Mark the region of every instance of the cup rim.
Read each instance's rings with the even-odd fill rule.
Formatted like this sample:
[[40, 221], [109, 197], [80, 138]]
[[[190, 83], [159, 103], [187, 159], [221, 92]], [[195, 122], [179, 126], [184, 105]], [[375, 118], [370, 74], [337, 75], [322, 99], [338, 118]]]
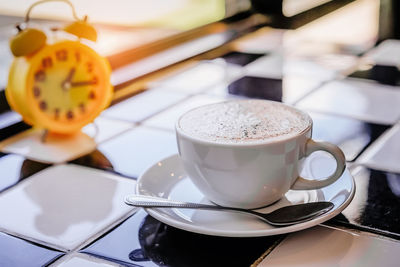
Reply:
[[[294, 107], [287, 104], [281, 102], [262, 99], [242, 99], [240, 100], [229, 100], [221, 102], [208, 104], [193, 108], [180, 115], [175, 124], [175, 131], [179, 139], [179, 135], [180, 135], [194, 142], [206, 145], [222, 147], [254, 147], [266, 145], [277, 144], [283, 143], [297, 138], [303, 135], [311, 130], [313, 125], [313, 121], [310, 115], [307, 113]], [[290, 134], [283, 137], [275, 138], [271, 138], [261, 141], [257, 142], [241, 143], [223, 143], [206, 140], [196, 137], [194, 137], [186, 133], [180, 128], [179, 123], [182, 117], [186, 114], [194, 110], [208, 106], [229, 102], [251, 101], [252, 100], [273, 102], [275, 104], [279, 104], [295, 110], [303, 115], [309, 119], [309, 125], [300, 132], [294, 134]]]

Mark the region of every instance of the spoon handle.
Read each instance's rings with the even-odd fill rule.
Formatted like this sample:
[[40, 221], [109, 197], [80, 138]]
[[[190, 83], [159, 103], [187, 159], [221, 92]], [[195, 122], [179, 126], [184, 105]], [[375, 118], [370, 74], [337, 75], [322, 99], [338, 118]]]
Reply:
[[220, 210], [223, 209], [232, 209], [219, 206], [198, 203], [184, 202], [176, 201], [168, 199], [150, 196], [138, 195], [130, 195], [125, 197], [125, 202], [126, 204], [138, 207], [145, 207], [152, 208], [156, 207], [161, 208], [178, 208], [201, 209]]
[[[183, 202], [171, 200], [169, 199], [152, 196], [136, 195], [129, 195], [125, 197], [125, 203], [136, 207], [153, 208], [177, 208], [196, 209], [215, 210], [236, 212], [248, 214], [255, 216], [271, 225], [277, 225], [268, 219], [268, 214], [264, 214], [257, 212], [251, 210], [231, 207], [226, 207], [222, 206], [205, 204], [188, 202]], [[281, 224], [278, 225], [281, 226]]]

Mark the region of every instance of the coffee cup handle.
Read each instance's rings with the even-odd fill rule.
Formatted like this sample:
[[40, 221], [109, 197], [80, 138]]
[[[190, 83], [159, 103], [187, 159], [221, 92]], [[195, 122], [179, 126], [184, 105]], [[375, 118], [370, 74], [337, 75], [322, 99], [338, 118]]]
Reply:
[[335, 145], [331, 144], [327, 142], [323, 142], [315, 141], [311, 139], [308, 139], [305, 150], [305, 156], [309, 156], [312, 153], [319, 150], [325, 151], [331, 154], [335, 159], [337, 163], [336, 169], [333, 174], [326, 178], [322, 180], [309, 180], [304, 178], [300, 176], [296, 179], [295, 183], [292, 185], [291, 189], [296, 190], [301, 190], [318, 189], [329, 185], [336, 181], [340, 177], [344, 171], [346, 164], [345, 157], [343, 153], [340, 148]]

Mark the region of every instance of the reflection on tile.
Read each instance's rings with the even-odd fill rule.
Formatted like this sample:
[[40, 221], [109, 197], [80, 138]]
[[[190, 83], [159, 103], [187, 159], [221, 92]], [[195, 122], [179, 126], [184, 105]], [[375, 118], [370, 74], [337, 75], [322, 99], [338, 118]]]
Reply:
[[21, 266], [44, 266], [52, 262], [59, 257], [63, 255], [63, 253], [44, 248], [44, 247], [37, 246], [31, 243], [8, 235], [0, 233], [0, 266], [4, 267]]
[[400, 116], [400, 109], [395, 109], [400, 101], [400, 91], [390, 86], [374, 83], [364, 82], [354, 79], [346, 79], [341, 81], [334, 81], [326, 84], [297, 103], [299, 108], [347, 116], [374, 123], [383, 124], [394, 124]]
[[197, 95], [186, 100], [178, 104], [171, 108], [166, 110], [147, 120], [142, 124], [149, 126], [157, 127], [174, 131], [175, 127], [175, 124], [179, 117], [189, 110], [200, 106], [220, 102], [228, 100], [224, 97], [222, 97], [203, 95]]
[[400, 84], [400, 72], [397, 66], [393, 66], [371, 65], [363, 65], [358, 69], [354, 72], [349, 75], [350, 76], [348, 77], [365, 79], [372, 80], [376, 81], [382, 84], [392, 85], [396, 85], [399, 86]]
[[327, 266], [372, 266], [398, 266], [398, 260], [397, 254], [400, 249], [400, 243], [363, 234], [358, 234], [331, 229], [324, 227], [319, 226], [299, 232], [290, 235], [282, 242], [258, 265], [259, 267], [268, 266]]
[[109, 139], [125, 131], [134, 127], [134, 124], [122, 121], [108, 119], [103, 117], [98, 117], [95, 122], [88, 125], [83, 128], [82, 131], [94, 139], [97, 144]]
[[121, 175], [121, 174], [117, 172], [112, 164], [106, 157], [106, 156], [96, 149], [96, 150], [91, 153], [84, 156], [69, 162], [71, 163], [99, 169], [112, 172]]
[[101, 113], [101, 117], [103, 117], [120, 120], [131, 122], [139, 122], [146, 118], [151, 116], [156, 113], [178, 102], [186, 97], [185, 95], [178, 93], [172, 92], [168, 92], [161, 90], [149, 90], [134, 96], [128, 99], [114, 105], [105, 110]]
[[18, 154], [33, 160], [45, 163], [60, 163], [68, 161], [88, 153], [94, 150], [96, 146], [95, 140], [85, 134], [80, 132], [72, 136], [66, 136], [48, 135], [45, 142], [41, 140], [43, 136], [43, 130], [39, 129], [30, 129], [28, 130], [16, 135], [5, 140], [0, 143], [0, 150], [5, 153], [11, 153]]
[[[146, 216], [140, 224], [136, 221], [125, 222], [133, 228], [122, 225], [119, 227], [124, 227], [121, 231], [117, 228], [103, 239], [103, 245], [94, 245], [88, 249], [96, 253], [107, 253], [107, 258], [113, 253], [112, 257], [126, 262], [127, 253], [129, 253], [130, 262], [134, 261], [136, 264], [144, 266], [154, 266], [154, 264], [164, 266], [249, 266], [262, 255], [263, 252], [283, 238], [282, 235], [267, 237], [245, 238], [238, 238], [220, 237], [197, 234], [171, 227], [162, 223], [150, 216]], [[127, 248], [118, 252], [114, 247], [113, 251], [105, 252], [110, 247], [111, 243], [106, 244], [106, 241], [114, 241], [118, 240], [124, 236], [122, 243], [127, 244]], [[153, 263], [146, 261], [150, 259]], [[138, 235], [138, 241], [135, 240]], [[130, 241], [127, 237], [131, 237]]]
[[230, 94], [248, 97], [255, 98], [265, 99], [275, 101], [282, 101], [282, 80], [280, 79], [266, 78], [245, 76], [245, 77], [235, 81], [228, 86], [228, 90]]
[[101, 259], [87, 255], [79, 253], [74, 253], [72, 254], [62, 258], [59, 260], [54, 264], [51, 266], [64, 267], [121, 267], [121, 265]]
[[342, 213], [331, 220], [327, 223], [334, 225], [338, 224], [363, 229], [363, 230], [373, 232], [393, 238], [400, 239], [400, 175], [392, 173], [379, 171], [358, 167], [353, 171], [353, 175], [356, 185], [356, 192], [354, 198], [347, 208], [342, 211]]
[[358, 120], [343, 117], [327, 115], [319, 113], [311, 112], [309, 113], [313, 120], [313, 139], [326, 141], [338, 145], [344, 153], [347, 161], [353, 161], [366, 147], [380, 136], [389, 126], [382, 125], [363, 122]]
[[248, 53], [238, 52], [232, 51], [234, 52], [230, 52], [222, 56], [222, 57], [226, 62], [237, 65], [244, 66], [252, 62], [262, 56], [264, 56], [264, 54], [254, 53]]
[[0, 180], [0, 191], [1, 191], [17, 183], [23, 179], [51, 165], [40, 163], [35, 161], [29, 160], [19, 155], [11, 154], [0, 154], [0, 171], [1, 175]]
[[400, 124], [397, 124], [394, 126], [377, 140], [373, 145], [362, 154], [357, 162], [372, 168], [385, 171], [389, 171], [393, 172], [400, 173], [400, 153], [399, 155], [400, 147]]
[[212, 61], [203, 61], [194, 66], [163, 79], [154, 82], [150, 84], [150, 88], [157, 88], [161, 90], [167, 89], [170, 90], [188, 94], [194, 94], [205, 90], [220, 83], [226, 83], [236, 79], [244, 74], [241, 67], [233, 64], [230, 64], [221, 59], [217, 59]]
[[142, 249], [142, 246], [144, 237], [140, 235], [140, 230], [147, 214], [142, 209], [103, 237], [88, 247], [82, 250], [81, 252], [123, 263], [136, 264], [142, 266], [158, 266], [148, 258]]
[[101, 171], [74, 165], [58, 165], [48, 168], [26, 179], [10, 189], [0, 194], [0, 228], [7, 232], [53, 247], [65, 250], [71, 250], [99, 234], [111, 225], [125, 218], [134, 210], [123, 202], [124, 196], [133, 192], [135, 185], [135, 181]]
[[156, 130], [143, 127], [138, 127], [125, 133], [100, 145], [98, 149], [111, 164], [111, 165], [115, 171], [126, 176], [136, 178], [146, 169], [159, 160], [173, 154], [177, 153], [177, 147], [175, 133], [160, 130]]

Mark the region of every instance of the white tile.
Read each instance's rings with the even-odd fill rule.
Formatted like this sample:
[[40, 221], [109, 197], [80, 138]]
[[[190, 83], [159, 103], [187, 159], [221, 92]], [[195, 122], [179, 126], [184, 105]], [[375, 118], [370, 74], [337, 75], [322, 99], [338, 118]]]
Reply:
[[180, 101], [186, 97], [186, 95], [178, 93], [161, 90], [149, 90], [134, 96], [128, 99], [114, 105], [103, 111], [100, 116], [103, 117], [126, 121], [131, 122], [139, 122], [144, 119]]
[[50, 266], [55, 267], [108, 267], [112, 267], [123, 266], [118, 264], [114, 263], [85, 254], [77, 253], [73, 253], [73, 254], [66, 256], [63, 257]]
[[[0, 129], [2, 129], [9, 126], [17, 123], [21, 121], [22, 121], [22, 117], [19, 113], [12, 111], [6, 111], [8, 112], [4, 112], [0, 113]], [[1, 85], [1, 81], [0, 83]]]
[[128, 122], [108, 119], [103, 117], [98, 117], [95, 122], [88, 125], [83, 128], [82, 131], [94, 139], [96, 143], [100, 143], [124, 132], [134, 127], [134, 124]]
[[372, 49], [365, 55], [364, 60], [369, 61], [372, 63], [380, 65], [393, 66], [398, 66], [400, 62], [400, 40], [398, 40], [388, 39], [379, 44], [378, 46]]
[[24, 166], [23, 165], [26, 160], [24, 157], [18, 155], [12, 154], [8, 154], [8, 155], [1, 157], [0, 158], [0, 167], [2, 171], [0, 181], [0, 189], [1, 191], [7, 187], [8, 187], [14, 184], [20, 180], [23, 175], [21, 172], [22, 172]]
[[231, 94], [229, 93], [228, 88], [229, 85], [227, 84], [220, 84], [216, 86], [215, 86], [208, 90], [204, 92], [204, 94], [209, 95], [220, 97], [223, 97], [227, 99], [242, 98], [246, 98], [243, 96]]
[[372, 144], [359, 158], [357, 162], [374, 169], [392, 172], [400, 173], [400, 153], [399, 155], [400, 147], [400, 124], [397, 124], [387, 131]]
[[220, 83], [228, 83], [244, 75], [242, 67], [232, 64], [226, 62], [222, 59], [217, 59], [212, 61], [203, 61], [198, 64], [187, 69], [174, 74], [161, 80], [155, 81], [149, 85], [151, 88], [166, 89], [188, 94], [194, 94], [205, 90]]
[[232, 43], [232, 47], [237, 51], [248, 53], [266, 53], [277, 49], [281, 47], [283, 41], [283, 37], [285, 33], [285, 30], [280, 30], [267, 27], [264, 27], [256, 31], [246, 35], [244, 37], [240, 38]]
[[291, 75], [302, 76], [313, 79], [320, 82], [332, 80], [336, 78], [338, 74], [336, 70], [325, 67], [315, 61], [307, 59], [301, 58], [286, 58], [284, 63], [283, 70], [284, 75]]
[[114, 170], [124, 175], [131, 177], [138, 177], [149, 167], [160, 160], [168, 156], [178, 153], [175, 133], [171, 131], [152, 129], [140, 126], [124, 133], [119, 136], [101, 144], [98, 149], [109, 161], [113, 167]]
[[294, 103], [307, 94], [321, 85], [321, 81], [301, 76], [291, 75], [284, 76], [282, 87], [283, 87], [282, 98], [283, 103], [293, 104]]
[[283, 54], [277, 52], [261, 57], [254, 61], [248, 64], [244, 67], [246, 76], [261, 77], [268, 78], [281, 79], [283, 75]]
[[400, 91], [398, 87], [389, 86], [371, 82], [366, 82], [350, 78], [344, 80], [329, 82], [297, 103], [297, 107], [304, 109], [329, 113], [347, 116], [374, 123], [387, 124], [393, 124], [400, 118], [400, 109], [397, 108], [400, 101]]
[[205, 95], [199, 95], [191, 98], [179, 104], [178, 104], [171, 108], [162, 112], [155, 116], [145, 121], [144, 125], [156, 127], [170, 130], [174, 131], [176, 122], [179, 117], [187, 111], [194, 108], [204, 105], [225, 101], [228, 99], [224, 97], [211, 96]]
[[338, 74], [349, 74], [355, 70], [356, 70], [360, 61], [359, 57], [351, 55], [332, 53], [324, 53], [324, 54], [316, 56], [311, 58], [311, 61], [315, 62], [317, 64], [322, 68], [333, 71]]
[[31, 129], [27, 130], [0, 142], [0, 151], [6, 153], [11, 153], [18, 154], [33, 160], [46, 163], [60, 163], [72, 160], [81, 156], [89, 153], [96, 148], [96, 144], [95, 140], [84, 133], [80, 132], [72, 136], [68, 136], [48, 135], [44, 143], [42, 140], [43, 130], [39, 129]]
[[322, 266], [326, 267], [347, 266], [357, 267], [380, 266], [399, 266], [398, 255], [400, 251], [400, 242], [383, 239], [364, 234], [358, 234], [336, 230], [325, 227], [318, 226], [313, 228], [295, 233], [290, 235], [286, 238], [268, 255], [263, 260], [258, 266], [260, 267], [269, 266], [291, 266], [318, 267]]
[[64, 250], [73, 250], [123, 219], [133, 212], [133, 208], [124, 204], [124, 196], [133, 192], [136, 181], [114, 175], [103, 171], [70, 164], [72, 165], [57, 165], [46, 169], [24, 180], [10, 189], [0, 194], [0, 230], [56, 248]]

